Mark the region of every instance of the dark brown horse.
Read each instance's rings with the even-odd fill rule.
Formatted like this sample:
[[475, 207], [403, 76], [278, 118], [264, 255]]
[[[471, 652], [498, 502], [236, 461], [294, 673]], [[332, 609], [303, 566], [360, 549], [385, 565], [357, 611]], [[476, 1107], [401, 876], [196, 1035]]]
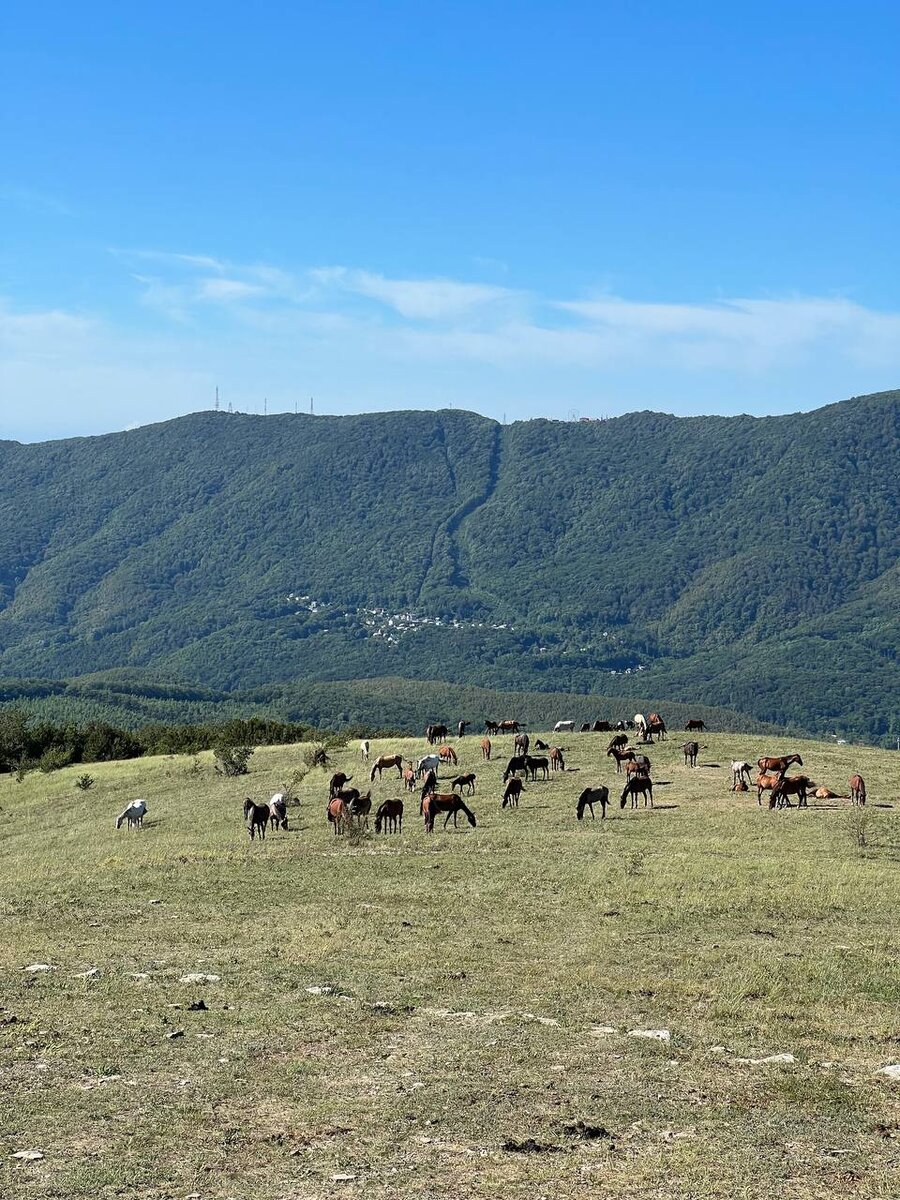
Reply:
[[685, 731], [692, 732], [701, 732], [706, 729], [705, 722], [701, 719], [689, 719], [685, 727]]
[[527, 755], [530, 745], [530, 739], [528, 733], [520, 733], [515, 736], [514, 743], [514, 753], [518, 755]]
[[435, 819], [441, 812], [445, 812], [444, 829], [452, 816], [456, 828], [458, 812], [463, 812], [472, 828], [476, 826], [476, 819], [474, 814], [465, 804], [461, 797], [455, 793], [447, 794], [432, 793], [425, 797], [423, 804], [423, 811], [426, 833], [433, 833]]
[[595, 720], [591, 727], [592, 732], [612, 732], [612, 724], [606, 720]]
[[509, 759], [503, 777], [504, 784], [511, 776], [515, 776], [518, 772], [527, 773], [526, 759], [525, 756], [514, 756]]
[[544, 756], [537, 757], [525, 755], [525, 778], [536, 781], [539, 771], [544, 779], [549, 779], [549, 759]]
[[375, 832], [380, 833], [383, 828], [385, 832], [395, 832], [402, 833], [402, 820], [404, 808], [402, 799], [391, 799], [383, 802], [377, 810], [375, 822]]
[[356, 821], [358, 829], [363, 826], [368, 827], [368, 820], [372, 805], [371, 796], [370, 791], [364, 795], [359, 797], [355, 800], [350, 802], [348, 806], [351, 819]]
[[484, 721], [484, 732], [488, 734], [492, 734], [496, 735], [500, 732], [499, 723], [489, 719]]
[[502, 733], [512, 733], [516, 734], [520, 732], [522, 723], [517, 720], [511, 720], [507, 719], [499, 722], [497, 732]]
[[652, 741], [655, 734], [657, 741], [663, 740], [667, 740], [667, 729], [664, 721], [656, 714], [651, 714], [650, 718], [648, 718], [646, 736], [647, 740]]
[[425, 733], [426, 739], [431, 746], [438, 741], [445, 739], [448, 734], [448, 727], [443, 724], [434, 724], [427, 726]]
[[458, 787], [461, 793], [464, 787], [469, 795], [475, 795], [476, 777], [475, 773], [471, 772], [456, 777], [451, 784], [451, 790], [455, 791]]
[[524, 784], [522, 780], [517, 777], [513, 777], [508, 782], [504, 791], [501, 808], [512, 807], [518, 807], [519, 798], [524, 788]]
[[696, 741], [687, 741], [683, 746], [684, 764], [692, 767], [696, 767], [699, 753], [699, 743]]
[[770, 809], [777, 807], [790, 806], [789, 796], [794, 795], [798, 796], [798, 807], [808, 807], [807, 801], [808, 789], [816, 785], [806, 776], [801, 774], [796, 776], [782, 776], [772, 789], [769, 804]]
[[270, 817], [270, 809], [268, 804], [264, 805], [257, 804], [248, 797], [244, 801], [243, 811], [248, 833], [251, 841], [257, 836], [264, 841]]
[[601, 807], [601, 818], [605, 820], [607, 807], [609, 800], [609, 789], [605, 786], [599, 786], [595, 788], [586, 788], [578, 798], [576, 811], [578, 821], [583, 820], [585, 809], [589, 809], [592, 819], [595, 817], [593, 805], [598, 802]]
[[616, 762], [616, 772], [620, 773], [622, 769], [622, 762], [634, 761], [635, 757], [635, 752], [632, 748], [624, 749], [619, 746], [610, 745], [606, 753], [608, 757], [613, 757]]
[[643, 796], [645, 808], [649, 802], [649, 806], [653, 808], [653, 801], [652, 782], [648, 775], [633, 775], [627, 781], [620, 797], [620, 807], [624, 808], [629, 797], [631, 798], [631, 808], [638, 808], [638, 795]]
[[610, 741], [607, 747], [607, 756], [614, 749], [618, 749], [626, 746], [629, 740], [628, 733], [617, 733]]
[[396, 767], [398, 771], [398, 776], [402, 778], [404, 761], [403, 756], [399, 754], [393, 755], [383, 755], [378, 757], [371, 768], [370, 777], [370, 781], [374, 781], [376, 777], [376, 772], [380, 780], [383, 770]]
[[342, 772], [337, 772], [331, 778], [329, 788], [329, 798], [333, 798], [353, 777]]
[[865, 806], [867, 795], [865, 782], [863, 778], [860, 774], [856, 773], [851, 776], [849, 781], [850, 789], [850, 796], [852, 804], [861, 806]]

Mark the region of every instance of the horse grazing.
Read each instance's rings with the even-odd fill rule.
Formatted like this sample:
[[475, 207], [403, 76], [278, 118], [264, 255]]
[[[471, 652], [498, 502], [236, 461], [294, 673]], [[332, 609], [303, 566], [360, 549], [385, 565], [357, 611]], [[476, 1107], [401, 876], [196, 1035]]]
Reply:
[[485, 720], [484, 725], [484, 733], [497, 735], [500, 731], [498, 723], [492, 720]]
[[706, 728], [704, 721], [701, 719], [689, 719], [685, 727], [685, 731], [692, 732], [703, 732]]
[[512, 776], [516, 775], [520, 770], [523, 774], [527, 774], [526, 760], [525, 756], [514, 756], [509, 759], [506, 767], [503, 778], [504, 783]]
[[593, 722], [591, 728], [591, 732], [613, 732], [613, 725], [607, 720], [602, 720], [598, 719]]
[[435, 770], [429, 770], [425, 776], [420, 795], [420, 813], [422, 810], [422, 805], [426, 796], [436, 791], [437, 775]]
[[601, 807], [601, 819], [606, 819], [606, 810], [609, 800], [609, 790], [605, 785], [594, 788], [586, 788], [578, 798], [576, 812], [577, 818], [580, 822], [584, 816], [585, 809], [589, 809], [592, 819], [595, 817], [593, 805], [598, 802]]
[[281, 829], [287, 832], [288, 828], [287, 803], [283, 793], [276, 793], [271, 797], [269, 802], [270, 820], [270, 828], [273, 830]]
[[439, 755], [433, 754], [424, 756], [417, 761], [415, 765], [415, 772], [417, 779], [429, 771], [437, 771], [441, 762]]
[[516, 734], [514, 741], [514, 754], [527, 755], [530, 745], [530, 739], [527, 733]]
[[553, 733], [566, 732], [574, 732], [574, 721], [570, 720], [561, 720], [556, 722], [553, 728]]
[[635, 761], [635, 752], [632, 748], [623, 749], [618, 746], [614, 746], [611, 744], [606, 753], [608, 757], [613, 757], [616, 762], [616, 770], [619, 774], [622, 769], [622, 762]]
[[489, 738], [486, 737], [481, 740], [481, 751], [483, 760], [490, 761], [492, 749], [492, 744]]
[[747, 762], [731, 761], [732, 781], [732, 791], [747, 790], [747, 788], [742, 789], [738, 787], [739, 783], [744, 782], [749, 786], [751, 779], [751, 765]]
[[333, 798], [346, 784], [352, 780], [352, 776], [348, 775], [343, 772], [337, 772], [331, 778], [329, 786], [329, 798]]
[[525, 774], [527, 780], [529, 778], [535, 782], [539, 771], [544, 779], [549, 779], [549, 759], [543, 756], [536, 757], [525, 755]]
[[699, 753], [699, 743], [696, 741], [689, 741], [684, 743], [682, 748], [684, 757], [684, 765], [688, 765], [691, 767], [696, 767]]
[[458, 776], [452, 781], [451, 788], [454, 792], [458, 787], [461, 793], [464, 788], [467, 789], [467, 794], [474, 795], [475, 791], [476, 779], [475, 773], [467, 773]]
[[402, 778], [407, 791], [413, 791], [415, 786], [416, 778], [415, 770], [411, 764], [407, 764], [402, 771]]
[[435, 818], [441, 812], [445, 812], [444, 829], [446, 827], [452, 815], [455, 827], [457, 827], [457, 818], [460, 811], [464, 813], [469, 823], [473, 828], [477, 824], [475, 815], [465, 804], [461, 797], [455, 793], [447, 794], [432, 793], [425, 798], [423, 809], [426, 833], [433, 833]]
[[243, 807], [244, 818], [251, 841], [257, 836], [263, 841], [270, 818], [270, 810], [268, 805], [259, 805], [248, 797], [245, 801]]
[[438, 755], [440, 762], [447, 763], [454, 765], [458, 765], [458, 757], [453, 747], [445, 744], [439, 748]]
[[761, 807], [761, 798], [763, 791], [772, 790], [779, 782], [783, 776], [783, 772], [768, 773], [760, 772], [757, 777], [755, 784], [758, 794], [758, 803]]
[[138, 828], [142, 826], [144, 816], [148, 811], [148, 807], [146, 801], [142, 800], [135, 800], [130, 803], [116, 819], [115, 827], [118, 829], [127, 821], [127, 829]]
[[645, 808], [647, 806], [649, 797], [649, 806], [653, 808], [653, 801], [652, 780], [647, 775], [632, 775], [626, 782], [620, 797], [620, 807], [624, 808], [629, 797], [631, 798], [631, 808], [638, 808], [638, 795], [643, 796]]
[[372, 804], [370, 791], [363, 796], [360, 796], [356, 799], [350, 802], [348, 806], [350, 818], [356, 821], [358, 827], [364, 826], [368, 829], [368, 818], [371, 811]]
[[338, 799], [349, 805], [351, 803], [359, 799], [360, 793], [357, 788], [347, 788], [345, 787], [337, 792], [334, 797], [330, 797], [330, 799]]
[[370, 743], [368, 739], [362, 739], [359, 744], [359, 751], [361, 759], [367, 762], [369, 758], [370, 750]]
[[757, 760], [757, 764], [758, 768], [761, 773], [785, 773], [790, 765], [794, 763], [802, 767], [803, 763], [800, 754], [794, 753], [786, 756], [776, 757], [763, 757]]
[[402, 833], [402, 820], [404, 808], [402, 799], [393, 799], [382, 802], [377, 811], [375, 821], [375, 832], [380, 833], [383, 828], [385, 832], [395, 832]]
[[524, 782], [516, 776], [509, 780], [503, 793], [502, 808], [518, 806], [519, 797], [524, 789]]
[[866, 802], [867, 795], [865, 782], [863, 778], [860, 774], [856, 773], [851, 776], [849, 781], [850, 787], [850, 797], [853, 805], [864, 806]]
[[403, 756], [399, 754], [393, 755], [382, 755], [377, 758], [372, 767], [370, 774], [370, 782], [374, 781], [376, 777], [376, 772], [380, 780], [383, 769], [397, 768], [399, 777], [403, 777]]
[[623, 732], [615, 735], [610, 741], [607, 747], [607, 754], [608, 756], [613, 749], [625, 747], [629, 740], [628, 734]]
[[789, 796], [795, 794], [798, 798], [798, 807], [808, 807], [807, 800], [808, 789], [816, 785], [806, 775], [799, 775], [791, 777], [782, 775], [779, 780], [772, 789], [769, 804], [770, 809], [777, 807], [790, 806]]
[[560, 770], [564, 771], [566, 770], [564, 757], [562, 749], [558, 747], [549, 747], [549, 758], [552, 771]]
[[550, 748], [548, 744], [541, 739], [536, 739], [534, 744], [536, 750], [544, 751], [548, 751]]
[[651, 764], [649, 758], [643, 755], [633, 757], [633, 760], [626, 762], [625, 771], [628, 778], [636, 776], [642, 776], [649, 777], [651, 772]]
[[639, 735], [642, 740], [646, 740], [647, 724], [645, 717], [642, 714], [638, 713], [633, 716], [632, 726]]
[[326, 812], [328, 821], [333, 824], [335, 836], [342, 834], [351, 827], [351, 816], [350, 809], [347, 803], [338, 796], [329, 801]]
[[448, 734], [448, 727], [443, 724], [432, 724], [426, 727], [425, 736], [427, 741], [431, 745], [446, 738]]

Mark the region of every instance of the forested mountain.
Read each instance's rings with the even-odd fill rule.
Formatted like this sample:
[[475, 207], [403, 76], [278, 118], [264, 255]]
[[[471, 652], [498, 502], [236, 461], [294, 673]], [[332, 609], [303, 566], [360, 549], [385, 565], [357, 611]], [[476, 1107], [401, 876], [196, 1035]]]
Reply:
[[270, 684], [396, 676], [498, 688], [657, 697], [727, 706], [765, 720], [878, 737], [896, 731], [899, 626], [900, 393], [890, 392], [785, 417], [676, 418], [647, 411], [592, 424], [539, 420], [503, 426], [466, 411], [404, 412], [344, 417], [202, 413], [120, 434], [32, 445], [0, 442], [0, 675], [65, 678], [127, 666], [135, 677], [241, 691]]

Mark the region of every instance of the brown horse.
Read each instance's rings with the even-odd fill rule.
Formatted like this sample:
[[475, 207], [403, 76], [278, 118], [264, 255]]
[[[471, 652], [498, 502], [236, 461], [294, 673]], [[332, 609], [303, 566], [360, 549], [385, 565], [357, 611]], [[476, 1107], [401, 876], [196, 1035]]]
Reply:
[[327, 820], [333, 824], [335, 837], [351, 827], [351, 816], [350, 809], [347, 803], [338, 796], [329, 801], [327, 808]]
[[256, 804], [251, 798], [246, 798], [243, 807], [244, 818], [251, 841], [258, 835], [261, 840], [265, 839], [266, 829], [270, 819], [270, 809], [268, 804], [264, 805]]
[[704, 721], [701, 719], [689, 719], [685, 727], [685, 731], [692, 732], [703, 732], [706, 728]]
[[560, 770], [564, 771], [566, 770], [564, 757], [562, 749], [558, 747], [549, 747], [549, 758], [552, 771]]
[[497, 732], [502, 733], [512, 733], [516, 734], [520, 732], [521, 724], [518, 720], [501, 720], [498, 725]]
[[452, 815], [455, 827], [457, 827], [457, 817], [460, 810], [464, 813], [471, 827], [476, 827], [476, 819], [474, 814], [465, 804], [461, 797], [455, 793], [447, 794], [432, 793], [425, 797], [422, 810], [425, 821], [425, 833], [433, 832], [436, 816], [441, 812], [446, 812], [444, 827], [445, 829]]
[[509, 759], [503, 777], [504, 784], [511, 776], [515, 776], [519, 772], [527, 774], [526, 756], [514, 756]]
[[591, 727], [591, 732], [612, 732], [612, 724], [606, 720], [595, 720]]
[[425, 733], [426, 740], [431, 745], [446, 738], [449, 731], [447, 726], [443, 724], [434, 724], [427, 726]]
[[758, 760], [757, 765], [760, 772], [766, 774], [775, 772], [782, 773], [786, 772], [789, 766], [794, 763], [802, 767], [803, 763], [800, 754], [794, 753], [786, 756], [776, 757], [763, 757]]
[[697, 760], [699, 753], [699, 743], [696, 741], [690, 741], [683, 744], [684, 765], [688, 765], [695, 768], [697, 765]]
[[508, 804], [511, 807], [518, 807], [519, 798], [524, 788], [524, 784], [522, 780], [517, 777], [513, 777], [508, 782], [504, 791], [501, 808], [506, 808]]
[[607, 755], [609, 755], [611, 750], [622, 748], [626, 746], [629, 740], [629, 737], [627, 733], [617, 733], [610, 741], [607, 747]]
[[606, 753], [608, 757], [613, 757], [616, 762], [616, 770], [619, 774], [622, 769], [621, 762], [629, 762], [635, 760], [635, 752], [632, 748], [626, 749], [622, 749], [618, 746], [611, 745]]
[[646, 740], [652, 741], [655, 734], [658, 740], [667, 740], [667, 729], [664, 721], [658, 716], [652, 715], [648, 720], [646, 734]]
[[402, 820], [404, 808], [402, 799], [391, 799], [383, 802], [377, 810], [375, 822], [375, 832], [380, 833], [383, 828], [385, 832], [395, 832], [402, 833]]
[[441, 762], [449, 763], [453, 765], [458, 765], [458, 759], [455, 751], [452, 746], [444, 744], [440, 747], [438, 753]]
[[429, 770], [425, 776], [420, 795], [420, 813], [422, 813], [425, 797], [436, 792], [437, 776], [435, 770]]
[[466, 788], [469, 795], [474, 795], [475, 791], [476, 779], [476, 774], [471, 772], [457, 776], [452, 782], [451, 790], [455, 791], [458, 787], [462, 793], [462, 789]]
[[527, 755], [530, 745], [530, 739], [528, 733], [520, 733], [515, 736], [514, 743], [514, 754]]
[[651, 766], [650, 761], [646, 756], [642, 755], [636, 757], [631, 761], [626, 762], [625, 767], [626, 776], [629, 778], [641, 776], [650, 777]]
[[370, 781], [374, 781], [377, 773], [379, 780], [384, 769], [388, 769], [396, 767], [398, 771], [398, 776], [402, 778], [404, 761], [403, 756], [399, 754], [393, 755], [383, 755], [378, 757], [371, 768], [370, 777]]
[[856, 773], [851, 776], [849, 781], [852, 805], [865, 806], [867, 795], [865, 782], [863, 778], [860, 774]]
[[372, 804], [370, 791], [362, 796], [351, 802], [348, 806], [351, 819], [355, 820], [358, 828], [364, 826], [368, 829], [368, 818], [371, 811]]
[[525, 773], [526, 779], [530, 778], [532, 781], [536, 781], [539, 771], [545, 780], [549, 778], [549, 759], [544, 756], [537, 757], [525, 755]]
[[415, 771], [412, 764], [407, 764], [402, 771], [402, 778], [407, 791], [413, 791], [415, 787], [416, 777]]
[[601, 819], [606, 819], [606, 810], [609, 800], [609, 789], [603, 785], [595, 788], [586, 788], [578, 798], [576, 813], [579, 822], [583, 819], [586, 808], [590, 810], [592, 820], [595, 816], [593, 805], [598, 802], [601, 806]]
[[645, 808], [647, 806], [649, 797], [649, 806], [653, 808], [653, 799], [652, 782], [648, 775], [632, 775], [627, 781], [620, 797], [620, 807], [624, 808], [629, 797], [631, 798], [631, 805], [633, 809], [638, 807], [638, 795], [643, 796]]

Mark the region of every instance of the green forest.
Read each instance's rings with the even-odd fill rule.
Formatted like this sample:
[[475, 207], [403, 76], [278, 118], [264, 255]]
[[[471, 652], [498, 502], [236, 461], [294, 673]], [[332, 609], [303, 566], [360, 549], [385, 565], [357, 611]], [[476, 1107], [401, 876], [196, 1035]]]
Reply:
[[[529, 421], [503, 426], [467, 411], [401, 412], [341, 417], [201, 413], [119, 434], [30, 445], [0, 442], [0, 700], [67, 719], [206, 721], [254, 712], [336, 728], [362, 724], [403, 729], [451, 713], [434, 711], [441, 684], [537, 697], [528, 712], [574, 717], [582, 696], [609, 697], [625, 712], [645, 701], [722, 709], [784, 727], [888, 742], [898, 735], [900, 393], [890, 392], [781, 417], [679, 418], [645, 411], [601, 422]], [[470, 716], [491, 715], [487, 699]]]

